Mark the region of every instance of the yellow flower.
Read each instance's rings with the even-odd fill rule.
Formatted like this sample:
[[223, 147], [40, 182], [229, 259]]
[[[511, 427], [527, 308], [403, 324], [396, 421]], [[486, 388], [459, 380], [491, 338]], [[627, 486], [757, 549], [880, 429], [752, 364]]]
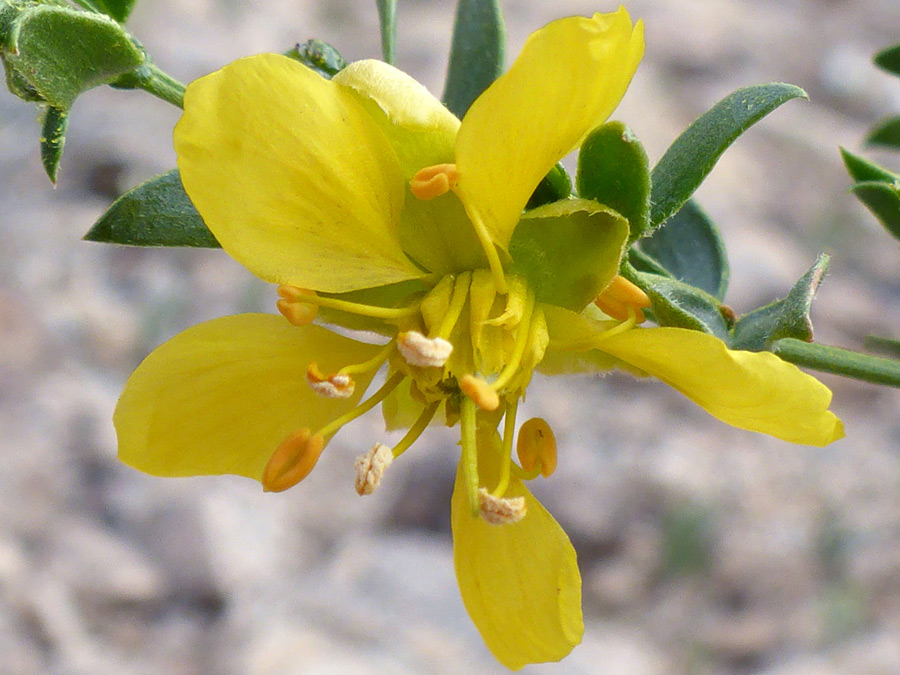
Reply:
[[[279, 284], [279, 315], [252, 314], [220, 318], [189, 329], [156, 349], [130, 377], [115, 413], [120, 459], [141, 470], [163, 476], [234, 473], [258, 480], [270, 491], [286, 490], [309, 474], [327, 443], [342, 426], [381, 403], [387, 425], [410, 430], [393, 449], [377, 443], [357, 461], [357, 491], [370, 494], [390, 466], [436, 418], [460, 426], [462, 452], [452, 506], [455, 565], [464, 603], [492, 653], [509, 668], [563, 658], [583, 637], [580, 585], [574, 550], [562, 529], [525, 488], [524, 480], [553, 473], [556, 445], [547, 423], [532, 419], [519, 429], [518, 464], [511, 459], [518, 404], [535, 368], [551, 373], [599, 371], [619, 367], [660, 378], [727, 423], [801, 443], [823, 445], [842, 436], [840, 423], [828, 409], [831, 393], [818, 381], [772, 355], [730, 351], [714, 336], [673, 328], [636, 328], [648, 303], [645, 294], [616, 275], [629, 232], [625, 219], [596, 202], [572, 198], [522, 213], [528, 198], [545, 173], [609, 115], [620, 100], [643, 54], [642, 28], [621, 9], [617, 13], [559, 20], [532, 34], [512, 68], [481, 95], [461, 123], [422, 87], [390, 66], [369, 60], [352, 64], [330, 81], [282, 55], [245, 58], [191, 84], [185, 95], [185, 112], [174, 133], [183, 186], [225, 250], [262, 279]], [[373, 331], [390, 339], [383, 345], [357, 341], [310, 323], [317, 317], [341, 327]], [[385, 363], [388, 375], [379, 389], [363, 401], [363, 393]]]

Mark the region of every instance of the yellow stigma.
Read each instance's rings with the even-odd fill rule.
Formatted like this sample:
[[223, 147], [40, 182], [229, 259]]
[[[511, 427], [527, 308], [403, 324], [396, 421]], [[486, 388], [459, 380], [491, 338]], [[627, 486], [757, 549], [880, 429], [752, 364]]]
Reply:
[[484, 380], [468, 373], [459, 380], [459, 387], [462, 392], [476, 404], [478, 408], [488, 411], [494, 411], [499, 407], [500, 401], [499, 397], [494, 388]]
[[281, 442], [265, 466], [261, 480], [264, 491], [269, 492], [280, 492], [294, 486], [306, 477], [313, 469], [325, 445], [325, 438], [319, 433], [311, 435], [310, 430], [305, 427], [292, 433]]
[[624, 321], [630, 318], [629, 307], [634, 311], [636, 324], [646, 321], [641, 309], [651, 307], [651, 300], [644, 291], [634, 284], [618, 274], [593, 302], [603, 312], [611, 317], [620, 321]]
[[421, 200], [430, 200], [445, 194], [451, 190], [457, 183], [459, 175], [455, 164], [447, 163], [426, 167], [417, 172], [410, 182], [410, 189], [413, 195]]
[[314, 320], [318, 312], [318, 306], [315, 302], [316, 295], [314, 291], [287, 285], [280, 285], [276, 291], [280, 298], [275, 304], [279, 311], [292, 325], [299, 326], [307, 325]]
[[555, 470], [557, 463], [557, 448], [554, 434], [545, 420], [538, 418], [532, 418], [525, 422], [520, 428], [517, 441], [517, 454], [522, 467], [529, 474], [539, 471], [544, 478], [549, 477]]
[[355, 387], [355, 382], [352, 377], [348, 374], [340, 372], [327, 376], [322, 373], [315, 362], [311, 362], [308, 367], [306, 375], [308, 383], [315, 393], [325, 398], [348, 398], [353, 394]]

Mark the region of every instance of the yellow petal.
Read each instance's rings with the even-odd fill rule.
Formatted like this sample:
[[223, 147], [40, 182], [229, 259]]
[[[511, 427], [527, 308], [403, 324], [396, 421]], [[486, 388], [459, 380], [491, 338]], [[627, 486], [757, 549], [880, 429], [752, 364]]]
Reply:
[[[469, 505], [463, 473], [460, 466], [453, 495], [451, 521], [454, 544], [454, 563], [464, 605], [489, 649], [500, 662], [512, 669], [519, 669], [526, 664], [561, 660], [581, 641], [584, 629], [581, 607], [581, 582], [574, 550], [565, 532], [517, 478], [511, 480], [506, 497], [525, 496], [527, 513], [519, 523], [496, 526], [474, 516]], [[500, 441], [495, 430], [481, 430], [478, 435], [479, 453], [479, 474], [482, 482], [492, 489], [499, 477]]]
[[314, 394], [306, 381], [306, 367], [314, 359], [324, 371], [331, 372], [342, 366], [371, 358], [379, 348], [343, 337], [317, 326], [293, 327], [278, 315], [247, 314], [211, 320], [186, 330], [153, 351], [129, 378], [114, 415], [121, 461], [153, 475], [181, 476], [231, 473], [259, 479], [266, 463], [284, 437], [302, 427], [311, 427], [313, 431], [354, 406], [371, 381], [371, 375], [356, 376], [356, 393], [348, 399], [325, 399]]
[[590, 317], [599, 315], [599, 311], [591, 305], [581, 314], [554, 305], [541, 305], [545, 318], [550, 341], [537, 370], [547, 375], [601, 373], [610, 371], [617, 367], [621, 368], [636, 375], [640, 374], [623, 362], [606, 353], [595, 348], [600, 336], [607, 330], [615, 326], [617, 322], [596, 320]]
[[[424, 86], [392, 66], [378, 60], [365, 60], [352, 63], [334, 77], [333, 81], [351, 90], [388, 138], [400, 163], [401, 171], [406, 184], [423, 168], [453, 162], [456, 136], [460, 123]], [[426, 201], [415, 198], [407, 191], [398, 226], [400, 241], [405, 251], [418, 263], [430, 271], [442, 275], [488, 265], [483, 250], [458, 197], [451, 193]]]
[[457, 141], [458, 190], [470, 215], [482, 222], [495, 242], [506, 247], [521, 212], [538, 183], [556, 162], [575, 148], [590, 130], [605, 121], [621, 100], [643, 54], [643, 31], [641, 21], [634, 26], [623, 7], [617, 13], [595, 14], [593, 18], [572, 17], [556, 21], [531, 35], [510, 70], [493, 83], [472, 105], [463, 120]]
[[602, 340], [598, 348], [660, 379], [684, 394], [717, 418], [739, 428], [765, 433], [787, 441], [822, 447], [844, 436], [843, 424], [829, 409], [832, 392], [815, 378], [768, 352], [730, 351], [719, 338], [696, 331], [667, 328], [634, 329]]
[[175, 129], [174, 140], [183, 186], [212, 232], [230, 255], [267, 281], [327, 292], [341, 292], [381, 285], [422, 276], [402, 251], [396, 225], [404, 198], [404, 183], [400, 166], [387, 138], [351, 93], [289, 58], [267, 54], [239, 60], [189, 85], [185, 95], [185, 112]]

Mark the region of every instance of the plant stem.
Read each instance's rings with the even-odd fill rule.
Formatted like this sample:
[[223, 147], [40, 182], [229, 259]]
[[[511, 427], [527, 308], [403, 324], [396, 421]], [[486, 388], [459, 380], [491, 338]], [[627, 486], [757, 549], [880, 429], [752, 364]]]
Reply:
[[169, 103], [183, 109], [183, 100], [185, 85], [170, 76], [150, 62], [141, 67], [138, 72], [136, 86]]
[[771, 350], [782, 359], [797, 365], [878, 384], [900, 387], [900, 361], [858, 353], [850, 350], [813, 343], [809, 343], [793, 338], [783, 338], [772, 343]]

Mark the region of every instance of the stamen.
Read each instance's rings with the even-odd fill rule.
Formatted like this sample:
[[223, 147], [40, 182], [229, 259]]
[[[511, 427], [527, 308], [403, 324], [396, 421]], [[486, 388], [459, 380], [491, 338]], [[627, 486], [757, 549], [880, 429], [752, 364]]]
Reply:
[[478, 493], [479, 483], [478, 473], [475, 402], [468, 398], [462, 398], [460, 402], [461, 454], [461, 464], [470, 508], [473, 516], [478, 516], [480, 509], [480, 502]]
[[281, 297], [276, 303], [277, 310], [294, 326], [306, 326], [314, 320], [318, 312], [318, 306], [314, 303], [317, 296], [314, 291], [286, 285], [280, 285], [277, 289], [277, 294]]
[[501, 473], [500, 478], [496, 487], [491, 494], [496, 497], [502, 497], [509, 485], [512, 461], [511, 460], [512, 440], [515, 433], [515, 426], [518, 402], [518, 399], [515, 399], [508, 404], [505, 415], [501, 462]]
[[396, 372], [369, 398], [353, 409], [332, 421], [320, 429], [318, 434], [327, 439], [343, 426], [361, 416], [372, 409], [387, 397], [400, 383], [406, 376], [400, 372]]
[[513, 377], [521, 364], [531, 334], [530, 324], [535, 305], [535, 296], [529, 292], [527, 296], [526, 304], [522, 319], [517, 329], [513, 351], [506, 365], [491, 386], [496, 391], [500, 391]]
[[400, 332], [397, 337], [397, 346], [402, 356], [410, 365], [422, 367], [443, 367], [449, 358], [453, 350], [453, 344], [442, 338], [429, 338], [417, 331]]
[[628, 308], [634, 308], [636, 323], [641, 323], [646, 320], [641, 309], [651, 307], [651, 301], [645, 292], [633, 283], [620, 275], [616, 275], [609, 284], [594, 301], [595, 305], [610, 317], [623, 321], [629, 317]]
[[424, 168], [417, 172], [410, 182], [410, 189], [413, 195], [421, 200], [430, 200], [445, 194], [453, 188], [458, 181], [459, 174], [455, 164], [449, 163], [436, 165]]
[[631, 306], [627, 306], [628, 318], [621, 323], [601, 333], [595, 340], [602, 340], [625, 332], [633, 328], [638, 323], [636, 314], [640, 311]]
[[265, 466], [261, 480], [264, 491], [269, 492], [281, 492], [297, 484], [309, 474], [317, 462], [326, 442], [324, 436], [319, 433], [311, 435], [309, 428], [304, 428], [292, 433], [281, 442]]
[[493, 411], [499, 407], [500, 401], [499, 396], [494, 388], [484, 380], [468, 373], [459, 380], [459, 389], [482, 410]]
[[[314, 307], [313, 318], [318, 307], [325, 307], [363, 316], [389, 320], [398, 319], [413, 316], [419, 313], [418, 302], [408, 307], [394, 308], [374, 306], [339, 299], [320, 296], [314, 292], [287, 285], [283, 285], [278, 287], [278, 292], [283, 299], [283, 303], [291, 312], [300, 313], [303, 307]], [[282, 300], [277, 303], [279, 309], [292, 323], [291, 318], [282, 307]], [[289, 306], [295, 304], [299, 307], [295, 308]]]
[[458, 321], [466, 302], [471, 284], [472, 280], [472, 273], [467, 271], [460, 274], [456, 278], [449, 306], [446, 315], [440, 325], [437, 335], [445, 339], [449, 338], [452, 331]]
[[502, 295], [507, 293], [507, 285], [502, 265], [496, 247], [479, 215], [474, 214], [467, 209], [470, 220], [488, 261], [491, 272], [497, 292]]
[[480, 488], [478, 493], [479, 503], [479, 514], [484, 521], [492, 525], [504, 525], [519, 522], [526, 514], [525, 498], [521, 496], [509, 498], [498, 497], [490, 493], [484, 488]]
[[532, 418], [525, 422], [520, 429], [517, 441], [517, 453], [523, 470], [530, 474], [539, 471], [542, 476], [546, 478], [554, 473], [557, 463], [557, 447], [554, 434], [546, 421], [540, 418]]
[[389, 357], [393, 351], [395, 346], [395, 341], [391, 340], [371, 359], [362, 363], [346, 365], [338, 370], [338, 374], [347, 375], [365, 373], [378, 370]]
[[315, 362], [311, 362], [308, 367], [306, 375], [308, 383], [315, 393], [326, 398], [349, 398], [353, 393], [355, 389], [355, 381], [348, 375], [340, 372], [329, 376], [323, 375]]
[[401, 440], [392, 450], [393, 457], [396, 458], [402, 454], [418, 439], [428, 426], [436, 413], [436, 411], [442, 401], [438, 400], [425, 407], [422, 412]]
[[358, 457], [355, 462], [355, 467], [357, 474], [355, 484], [356, 491], [361, 496], [371, 494], [378, 486], [384, 473], [394, 459], [394, 453], [385, 445], [377, 442], [374, 447], [366, 454]]

